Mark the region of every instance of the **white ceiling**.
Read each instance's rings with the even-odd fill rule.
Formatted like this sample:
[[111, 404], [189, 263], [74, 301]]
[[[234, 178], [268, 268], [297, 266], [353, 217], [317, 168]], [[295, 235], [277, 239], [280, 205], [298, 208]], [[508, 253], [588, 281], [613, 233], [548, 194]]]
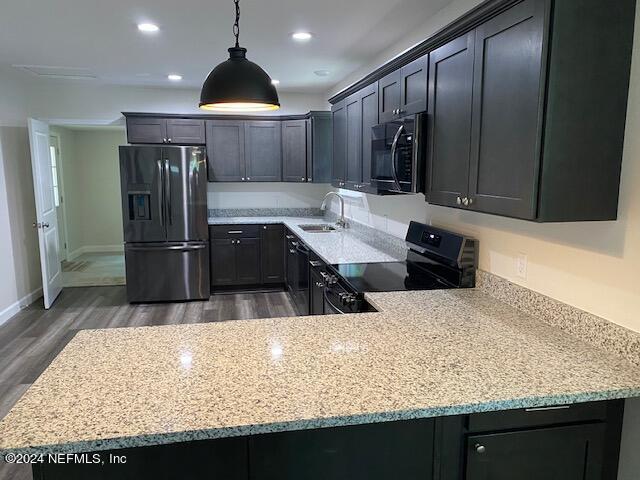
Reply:
[[[226, 49], [233, 44], [232, 27], [235, 9], [231, 0], [9, 0], [3, 3], [0, 19], [0, 65], [34, 65], [72, 68], [68, 72], [96, 75], [94, 80], [64, 80], [79, 82], [97, 82], [119, 85], [140, 85], [200, 87], [210, 68], [227, 58]], [[282, 80], [279, 89], [285, 91], [324, 92], [358, 68], [366, 64], [447, 4], [451, 0], [241, 0], [240, 44], [248, 49], [248, 57], [263, 67], [272, 77]], [[304, 45], [290, 40], [290, 32], [307, 29], [316, 36]], [[144, 21], [156, 23], [162, 28], [157, 34], [147, 35], [138, 32], [136, 24]], [[177, 84], [165, 79], [168, 73], [180, 73], [185, 79]], [[313, 71], [327, 68], [332, 74], [323, 78], [316, 76]]]

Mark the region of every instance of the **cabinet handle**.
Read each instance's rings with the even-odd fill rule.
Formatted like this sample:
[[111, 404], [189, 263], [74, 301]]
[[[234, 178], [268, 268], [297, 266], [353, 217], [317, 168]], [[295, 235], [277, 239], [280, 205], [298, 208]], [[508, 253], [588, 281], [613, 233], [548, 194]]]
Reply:
[[229, 231], [226, 233], [231, 234], [242, 234], [243, 232], [243, 230], [231, 230], [233, 231]]
[[459, 195], [456, 199], [456, 201], [457, 205], [461, 205], [462, 204], [462, 200], [460, 196]]
[[560, 410], [569, 409], [571, 405], [561, 405], [559, 406], [538, 407], [531, 408], [527, 408], [526, 407], [525, 412], [534, 412], [543, 411], [556, 410]]
[[486, 452], [486, 448], [484, 445], [480, 444], [476, 444], [474, 445], [475, 451], [479, 454], [483, 454]]

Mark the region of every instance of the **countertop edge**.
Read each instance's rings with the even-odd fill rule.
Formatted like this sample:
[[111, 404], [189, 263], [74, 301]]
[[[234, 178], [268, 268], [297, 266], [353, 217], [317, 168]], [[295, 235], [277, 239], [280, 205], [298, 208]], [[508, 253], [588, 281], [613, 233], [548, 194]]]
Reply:
[[574, 404], [597, 401], [615, 400], [640, 397], [640, 388], [576, 393], [572, 394], [497, 400], [483, 403], [453, 405], [398, 411], [380, 412], [313, 419], [304, 419], [282, 422], [219, 428], [150, 434], [50, 445], [34, 446], [0, 450], [0, 455], [13, 454], [37, 454], [82, 453], [171, 444], [176, 443], [237, 437], [283, 432], [378, 423], [490, 412], [526, 408]]

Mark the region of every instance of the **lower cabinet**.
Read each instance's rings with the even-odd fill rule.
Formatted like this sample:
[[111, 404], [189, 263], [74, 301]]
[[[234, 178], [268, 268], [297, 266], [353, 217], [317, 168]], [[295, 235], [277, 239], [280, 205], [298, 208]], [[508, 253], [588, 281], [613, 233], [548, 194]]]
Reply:
[[283, 240], [284, 236], [284, 225], [263, 225], [260, 233], [261, 247], [262, 275], [262, 284], [279, 284], [284, 283], [284, 244]]
[[548, 479], [595, 480], [603, 478], [603, 450], [605, 423], [592, 424], [481, 435], [469, 436], [467, 440], [467, 465], [466, 480], [535, 480]]
[[433, 478], [433, 442], [434, 422], [432, 418], [419, 420], [394, 422], [271, 434], [249, 437], [250, 462], [249, 470], [251, 480], [387, 480], [391, 479], [416, 480], [429, 480]]
[[216, 225], [210, 227], [210, 257], [211, 285], [212, 289], [230, 287], [273, 285], [284, 283], [284, 245], [283, 241], [284, 229], [283, 225]]

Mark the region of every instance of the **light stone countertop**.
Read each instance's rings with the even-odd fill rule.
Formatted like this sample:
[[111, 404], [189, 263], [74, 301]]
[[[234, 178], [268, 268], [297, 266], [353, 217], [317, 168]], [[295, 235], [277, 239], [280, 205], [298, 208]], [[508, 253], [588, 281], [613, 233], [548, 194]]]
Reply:
[[27, 452], [81, 452], [304, 429], [469, 413], [640, 396], [640, 369], [620, 358], [590, 345], [476, 290], [442, 290], [368, 294], [368, 299], [382, 311], [375, 313], [300, 317], [186, 325], [80, 331], [0, 423], [0, 449]]
[[[326, 220], [322, 217], [259, 217], [208, 217], [209, 225], [258, 224], [277, 224], [282, 223], [298, 236], [327, 263], [333, 264], [381, 262], [391, 262], [402, 261], [406, 260], [406, 254], [401, 257], [389, 251], [385, 251], [383, 245], [372, 246], [355, 237], [348, 229], [339, 229], [334, 232], [311, 233], [303, 231], [299, 226], [310, 224], [325, 224], [335, 226], [335, 223]], [[370, 240], [375, 243], [375, 237]]]

